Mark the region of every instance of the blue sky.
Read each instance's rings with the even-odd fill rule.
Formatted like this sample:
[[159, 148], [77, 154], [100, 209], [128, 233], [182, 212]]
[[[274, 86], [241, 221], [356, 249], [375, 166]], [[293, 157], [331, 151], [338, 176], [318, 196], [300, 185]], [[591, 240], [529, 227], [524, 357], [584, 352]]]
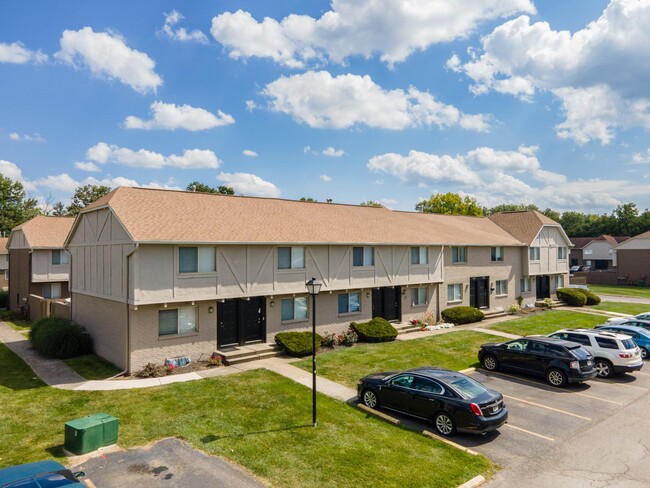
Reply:
[[198, 1], [73, 1], [59, 2], [4, 0], [0, 5], [0, 173], [22, 183], [43, 204], [70, 200], [75, 187], [83, 184], [128, 185], [182, 189], [195, 179], [211, 186], [230, 185], [240, 194], [298, 199], [303, 196], [346, 203], [376, 200], [393, 209], [413, 210], [416, 203], [436, 192], [455, 192], [476, 197], [481, 204], [532, 203], [562, 211], [610, 212], [619, 203], [635, 202], [641, 210], [650, 207], [650, 83], [650, 0], [535, 0], [470, 0]]

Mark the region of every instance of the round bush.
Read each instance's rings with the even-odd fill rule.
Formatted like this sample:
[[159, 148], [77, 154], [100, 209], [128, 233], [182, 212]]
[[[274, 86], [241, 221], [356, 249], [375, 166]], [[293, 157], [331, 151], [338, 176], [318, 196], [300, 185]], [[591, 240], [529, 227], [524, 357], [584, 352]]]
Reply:
[[580, 288], [574, 288], [586, 297], [586, 305], [590, 306], [593, 305], [598, 305], [601, 301], [600, 297], [592, 292], [591, 291]]
[[581, 307], [585, 305], [587, 301], [587, 297], [582, 293], [582, 290], [575, 288], [560, 288], [556, 290], [557, 298], [568, 305], [572, 306]]
[[[299, 357], [310, 355], [312, 352], [312, 332], [281, 332], [275, 335], [275, 342], [282, 347], [285, 352], [290, 356]], [[323, 338], [318, 334], [316, 334], [316, 350], [318, 350], [322, 342]]]
[[398, 332], [386, 319], [379, 317], [375, 317], [368, 322], [360, 323], [353, 322], [349, 325], [356, 333], [360, 342], [383, 342], [394, 341], [398, 334]]
[[448, 308], [442, 311], [441, 314], [445, 322], [449, 322], [458, 325], [482, 321], [484, 318], [484, 313], [474, 307], [466, 306], [457, 306]]
[[62, 318], [52, 317], [46, 317], [38, 320], [32, 326], [29, 335], [32, 345], [37, 352], [41, 355], [48, 358], [65, 359], [92, 352], [92, 339], [83, 326]]

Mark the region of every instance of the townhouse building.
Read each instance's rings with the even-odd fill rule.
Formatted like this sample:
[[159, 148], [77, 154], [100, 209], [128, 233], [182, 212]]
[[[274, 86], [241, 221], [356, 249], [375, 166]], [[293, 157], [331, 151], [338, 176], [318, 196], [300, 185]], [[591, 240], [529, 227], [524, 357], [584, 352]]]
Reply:
[[617, 257], [616, 246], [631, 238], [627, 236], [620, 236], [602, 235], [598, 237], [579, 237], [571, 238], [573, 245], [570, 254], [570, 266], [589, 266], [597, 270], [603, 270], [617, 267]]
[[11, 272], [9, 276], [9, 308], [13, 311], [26, 313], [29, 318], [39, 318], [33, 316], [30, 311], [30, 295], [46, 299], [64, 299], [70, 297], [68, 283], [70, 267], [68, 253], [64, 247], [65, 240], [75, 220], [73, 217], [54, 217], [40, 215], [12, 229], [7, 244]]
[[6, 246], [9, 238], [4, 237], [0, 237], [0, 290], [7, 290], [9, 282], [9, 267], [8, 250]]
[[378, 315], [392, 321], [405, 321], [458, 304], [472, 304], [481, 308], [505, 307], [516, 302], [525, 244], [488, 218], [400, 212], [382, 208], [135, 188], [118, 188], [80, 212], [65, 243], [71, 257], [72, 319], [86, 326], [93, 336], [97, 353], [128, 371], [136, 371], [149, 362], [161, 363], [167, 358], [189, 355], [195, 360], [208, 357], [218, 348], [270, 341], [278, 331], [311, 328], [312, 304], [304, 284], [313, 276], [324, 283], [316, 303], [317, 330], [333, 332], [345, 330], [351, 321], [365, 321]]

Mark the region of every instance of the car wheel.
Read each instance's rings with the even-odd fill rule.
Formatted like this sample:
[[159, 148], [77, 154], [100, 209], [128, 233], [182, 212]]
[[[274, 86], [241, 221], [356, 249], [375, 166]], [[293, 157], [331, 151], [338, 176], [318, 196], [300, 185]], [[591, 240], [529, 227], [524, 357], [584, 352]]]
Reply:
[[483, 359], [482, 364], [484, 368], [485, 369], [489, 371], [497, 371], [499, 366], [497, 358], [493, 355], [491, 354], [487, 354]]
[[597, 376], [603, 378], [607, 378], [612, 377], [614, 373], [612, 365], [609, 361], [602, 359], [595, 359], [595, 368], [597, 372]]
[[362, 395], [363, 404], [369, 407], [374, 409], [379, 407], [379, 400], [375, 392], [370, 389], [365, 389]]
[[436, 414], [434, 418], [434, 425], [438, 433], [444, 436], [450, 436], [454, 434], [456, 430], [454, 422], [450, 415], [445, 412], [441, 412]]
[[560, 370], [556, 368], [552, 368], [547, 371], [546, 376], [547, 382], [551, 385], [557, 387], [564, 387], [567, 383], [567, 378], [565, 373]]
[[642, 347], [640, 349], [642, 359], [648, 359], [648, 351], [646, 348]]

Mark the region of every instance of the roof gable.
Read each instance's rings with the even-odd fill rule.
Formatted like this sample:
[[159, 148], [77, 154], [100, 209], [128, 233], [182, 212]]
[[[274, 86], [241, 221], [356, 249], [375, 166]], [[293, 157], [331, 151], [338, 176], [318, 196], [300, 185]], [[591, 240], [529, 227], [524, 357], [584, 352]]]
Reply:
[[42, 248], [46, 249], [57, 248], [63, 248], [66, 238], [72, 227], [74, 221], [74, 217], [58, 217], [39, 215], [17, 226], [11, 231], [7, 245], [7, 247], [11, 247], [12, 238], [17, 232], [22, 232], [28, 248], [33, 249]]
[[[492, 215], [488, 218], [494, 222], [516, 238], [528, 245], [533, 242], [541, 230], [545, 226], [552, 226], [561, 228], [560, 224], [535, 210], [528, 210], [526, 211], [521, 211], [503, 212]], [[562, 229], [562, 234], [569, 245], [571, 242]]]

